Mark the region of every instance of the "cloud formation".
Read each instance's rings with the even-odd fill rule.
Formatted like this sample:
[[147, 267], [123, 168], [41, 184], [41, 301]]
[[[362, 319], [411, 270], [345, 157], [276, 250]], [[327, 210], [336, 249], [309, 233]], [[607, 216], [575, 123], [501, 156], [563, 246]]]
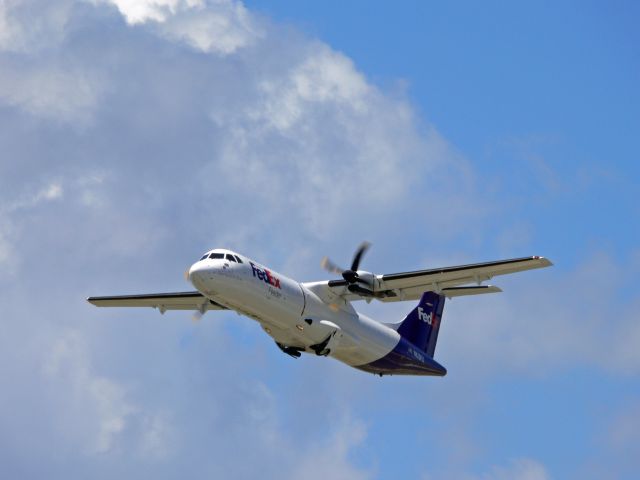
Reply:
[[112, 449], [117, 438], [125, 429], [128, 417], [137, 409], [127, 402], [124, 388], [112, 380], [96, 375], [92, 370], [90, 355], [80, 332], [68, 331], [59, 336], [43, 361], [44, 376], [71, 394], [65, 394], [65, 400], [68, 416], [77, 415], [79, 410], [88, 409], [92, 412], [85, 416], [84, 420], [93, 420], [94, 425], [84, 424], [84, 428], [91, 431], [86, 438], [79, 439], [77, 446], [82, 449], [88, 449], [88, 453], [105, 453]]
[[[4, 472], [8, 475], [49, 472], [52, 477], [67, 476], [72, 464], [77, 475], [110, 476], [119, 470], [172, 478], [172, 468], [213, 475], [297, 477], [302, 472], [337, 478], [370, 478], [374, 470], [354, 464], [351, 457], [367, 436], [367, 428], [342, 402], [339, 416], [321, 409], [313, 416], [286, 413], [287, 393], [276, 392], [249, 372], [256, 366], [255, 353], [232, 342], [219, 327], [193, 337], [189, 325], [141, 312], [141, 321], [130, 324], [130, 312], [115, 312], [114, 322], [102, 323], [81, 299], [103, 288], [139, 289], [140, 281], [150, 289], [183, 288], [180, 273], [199, 250], [226, 243], [253, 251], [257, 257], [304, 258], [310, 252], [289, 239], [298, 237], [315, 242], [330, 239], [337, 228], [358, 239], [360, 228], [381, 213], [393, 211], [407, 199], [406, 186], [419, 184], [421, 175], [444, 162], [431, 153], [447, 151], [446, 144], [429, 126], [420, 126], [403, 95], [385, 92], [368, 82], [347, 57], [318, 42], [254, 16], [240, 2], [49, 2], [1, 3], [0, 114], [11, 128], [0, 133], [6, 159], [0, 165], [0, 246], [2, 297], [7, 318], [26, 318], [10, 325], [10, 336], [20, 342], [2, 341], [2, 365], [18, 365], [14, 371], [2, 370], [2, 383], [12, 385], [13, 392], [1, 414]], [[211, 368], [239, 356], [240, 375]], [[31, 465], [23, 454], [37, 451], [41, 464]], [[57, 279], [45, 292], [38, 287], [43, 278]], [[10, 406], [30, 404], [9, 419]], [[29, 298], [32, 291], [40, 291], [36, 306]], [[158, 267], [138, 269], [147, 259]], [[297, 427], [288, 430], [282, 423], [294, 421]], [[9, 439], [18, 431], [24, 432], [22, 439]], [[249, 462], [238, 461], [238, 449]], [[375, 204], [364, 202], [374, 192]], [[257, 350], [270, 349], [265, 340]], [[120, 337], [123, 326], [130, 340]], [[149, 375], [157, 370], [157, 384]]]

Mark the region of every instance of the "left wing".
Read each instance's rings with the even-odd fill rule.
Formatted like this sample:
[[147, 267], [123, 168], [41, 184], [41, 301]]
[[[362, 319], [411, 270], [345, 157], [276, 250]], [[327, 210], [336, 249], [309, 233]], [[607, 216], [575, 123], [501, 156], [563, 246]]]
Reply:
[[152, 294], [132, 295], [110, 296], [90, 297], [86, 300], [92, 304], [99, 307], [150, 307], [159, 309], [162, 314], [167, 310], [197, 310], [202, 312], [210, 310], [221, 310], [227, 308], [207, 298], [197, 291], [185, 292], [160, 293]]
[[[419, 299], [422, 293], [426, 291], [433, 291], [449, 297], [497, 292], [501, 291], [498, 287], [481, 285], [481, 282], [491, 279], [495, 276], [551, 266], [551, 262], [543, 257], [534, 256], [440, 268], [379, 275], [375, 276], [372, 295], [361, 295], [348, 290], [348, 284], [346, 280], [329, 280], [326, 285], [333, 293], [341, 296], [347, 300], [354, 300], [363, 298], [372, 297], [384, 302], [389, 302]], [[475, 282], [476, 286], [461, 287], [459, 286]]]

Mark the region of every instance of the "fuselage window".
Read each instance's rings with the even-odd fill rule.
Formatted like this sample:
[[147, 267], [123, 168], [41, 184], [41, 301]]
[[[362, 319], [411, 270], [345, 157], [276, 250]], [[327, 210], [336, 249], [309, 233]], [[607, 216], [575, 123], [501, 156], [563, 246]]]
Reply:
[[235, 257], [238, 263], [243, 263], [239, 256], [237, 255], [235, 255]]
[[203, 260], [209, 256], [209, 254], [207, 254], [203, 255], [200, 259], [201, 260]]
[[236, 262], [236, 260], [233, 255], [229, 254], [226, 254], [226, 259], [231, 261]]
[[220, 253], [211, 253], [209, 257], [209, 258], [214, 259], [224, 259], [224, 254]]

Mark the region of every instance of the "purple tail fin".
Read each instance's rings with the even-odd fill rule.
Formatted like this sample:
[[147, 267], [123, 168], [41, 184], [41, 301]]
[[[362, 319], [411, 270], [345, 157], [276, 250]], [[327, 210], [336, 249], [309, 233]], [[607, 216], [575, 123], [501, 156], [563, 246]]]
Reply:
[[433, 292], [424, 292], [418, 304], [406, 317], [401, 324], [397, 331], [403, 337], [425, 352], [429, 356], [433, 359], [445, 301], [445, 296], [437, 294]]

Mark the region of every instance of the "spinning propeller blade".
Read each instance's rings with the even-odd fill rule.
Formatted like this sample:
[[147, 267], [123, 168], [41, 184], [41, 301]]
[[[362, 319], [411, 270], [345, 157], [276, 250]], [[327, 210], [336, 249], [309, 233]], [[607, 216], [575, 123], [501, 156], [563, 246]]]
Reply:
[[[355, 285], [357, 283], [368, 284], [367, 280], [360, 278], [358, 271], [359, 266], [363, 256], [371, 246], [371, 242], [364, 241], [359, 246], [355, 253], [351, 264], [351, 268], [346, 270], [339, 267], [328, 259], [328, 257], [324, 257], [321, 262], [322, 267], [331, 273], [340, 274], [348, 282], [350, 287]], [[350, 291], [356, 292], [367, 291], [359, 287], [357, 288], [350, 288]]]
[[370, 242], [365, 241], [360, 244], [354, 256], [351, 267], [350, 271], [357, 271], [362, 257], [366, 251], [370, 248], [371, 244]]
[[321, 267], [331, 273], [340, 274], [345, 270], [341, 268], [332, 262], [329, 258], [325, 256], [321, 261]]

